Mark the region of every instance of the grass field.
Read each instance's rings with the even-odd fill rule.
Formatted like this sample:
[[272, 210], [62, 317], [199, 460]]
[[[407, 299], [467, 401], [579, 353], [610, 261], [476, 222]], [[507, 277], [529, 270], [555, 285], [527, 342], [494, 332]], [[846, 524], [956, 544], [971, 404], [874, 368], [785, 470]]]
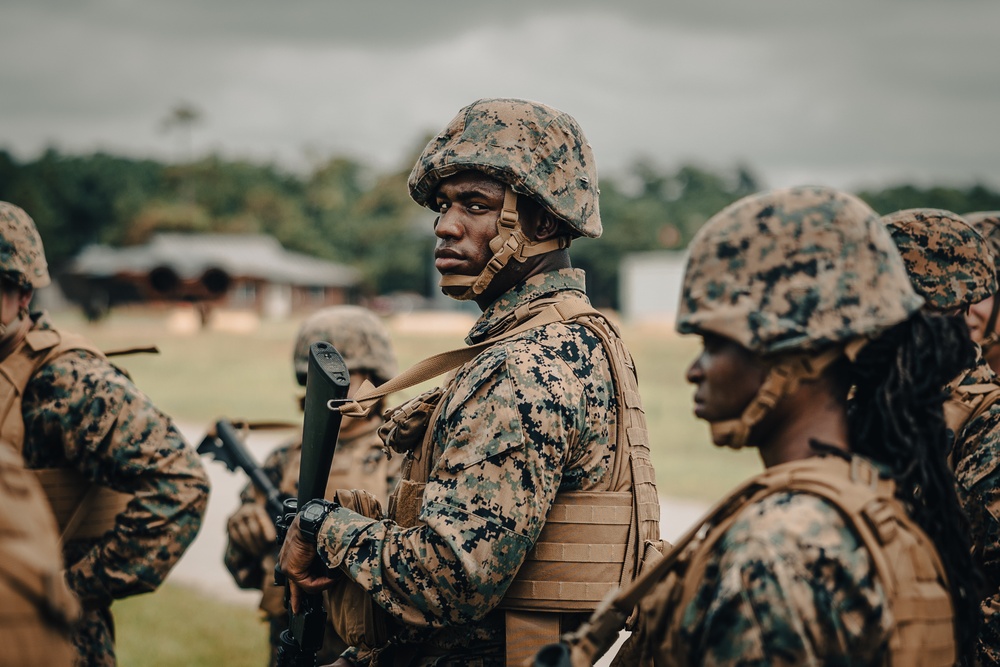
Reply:
[[[138, 354], [114, 358], [164, 411], [181, 421], [206, 424], [221, 416], [262, 420], [298, 420], [297, 397], [301, 391], [294, 381], [291, 365], [292, 342], [300, 320], [266, 321], [252, 328], [239, 320], [227, 327], [214, 326], [204, 330], [191, 329], [189, 319], [177, 312], [114, 312], [110, 318], [97, 324], [88, 323], [72, 310], [52, 314], [57, 324], [84, 334], [106, 351], [154, 344], [161, 350], [159, 355]], [[683, 380], [684, 370], [699, 347], [696, 340], [680, 337], [663, 328], [625, 326], [622, 333], [636, 360], [660, 495], [710, 502], [761, 467], [754, 452], [721, 451], [709, 444], [707, 427], [691, 415], [692, 387]], [[266, 665], [266, 630], [253, 607], [216, 602], [197, 590], [168, 583], [155, 593], [117, 602], [113, 608], [118, 630], [119, 663], [124, 667]], [[427, 356], [462, 345], [467, 323], [443, 327], [412, 316], [388, 320], [403, 368]]]

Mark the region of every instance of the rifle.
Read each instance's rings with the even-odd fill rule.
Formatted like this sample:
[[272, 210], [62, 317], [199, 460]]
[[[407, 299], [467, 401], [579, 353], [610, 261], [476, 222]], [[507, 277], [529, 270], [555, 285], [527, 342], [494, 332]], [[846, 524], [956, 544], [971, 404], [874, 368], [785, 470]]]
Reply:
[[216, 421], [214, 430], [207, 433], [197, 448], [197, 454], [211, 457], [225, 465], [231, 471], [235, 471], [238, 466], [246, 473], [258, 491], [264, 495], [266, 511], [276, 523], [284, 512], [283, 505], [284, 495], [274, 485], [257, 462], [253, 458], [242, 441], [236, 428], [230, 420], [224, 418]]
[[[327, 342], [317, 342], [310, 346], [306, 386], [301, 461], [298, 485], [298, 497], [286, 499], [278, 526], [278, 545], [282, 544], [288, 529], [300, 508], [311, 500], [324, 497], [330, 469], [337, 444], [342, 416], [338, 406], [345, 402], [350, 383], [350, 376], [345, 362], [334, 346]], [[275, 571], [275, 583], [285, 585], [285, 601], [289, 616], [289, 628], [281, 633], [277, 657], [277, 667], [316, 667], [316, 652], [321, 648], [325, 631], [326, 611], [322, 594], [303, 595], [300, 613], [291, 609], [289, 585], [283, 574]]]

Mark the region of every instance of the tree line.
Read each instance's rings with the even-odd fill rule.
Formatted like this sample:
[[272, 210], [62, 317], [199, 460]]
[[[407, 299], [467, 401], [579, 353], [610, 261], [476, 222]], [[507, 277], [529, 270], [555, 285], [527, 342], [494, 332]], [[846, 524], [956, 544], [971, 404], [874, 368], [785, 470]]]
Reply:
[[[287, 248], [357, 267], [364, 277], [363, 291], [369, 295], [415, 290], [429, 295], [438, 281], [431, 262], [433, 214], [410, 201], [405, 185], [410, 168], [381, 172], [351, 158], [333, 157], [300, 174], [269, 165], [210, 156], [180, 165], [106, 154], [67, 155], [51, 148], [33, 160], [20, 161], [7, 151], [0, 151], [0, 199], [19, 205], [31, 214], [41, 231], [51, 269], [56, 273], [85, 246], [94, 242], [120, 246], [143, 243], [157, 231], [271, 234]], [[746, 164], [716, 171], [690, 163], [667, 169], [640, 159], [620, 175], [601, 175], [601, 209], [605, 230], [601, 240], [577, 239], [572, 246], [573, 264], [587, 270], [590, 296], [598, 307], [618, 307], [618, 266], [628, 253], [656, 250], [682, 250], [708, 217], [739, 198], [764, 188], [761, 180]], [[943, 208], [957, 212], [1000, 209], [1000, 193], [984, 185], [919, 187], [906, 184], [856, 193], [881, 214], [917, 206]]]

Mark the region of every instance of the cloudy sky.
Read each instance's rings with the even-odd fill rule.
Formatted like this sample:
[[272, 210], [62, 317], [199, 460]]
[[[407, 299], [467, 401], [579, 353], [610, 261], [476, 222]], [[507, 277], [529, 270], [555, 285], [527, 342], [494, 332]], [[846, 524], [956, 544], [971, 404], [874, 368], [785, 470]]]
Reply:
[[[687, 160], [717, 168], [749, 163], [772, 186], [811, 182], [850, 188], [907, 181], [964, 185], [980, 181], [1000, 188], [1000, 2], [989, 0], [510, 0], [496, 3], [464, 0], [0, 0], [0, 146], [27, 160], [49, 145], [68, 152], [103, 150], [172, 160], [212, 152], [303, 169], [333, 154], [346, 154], [382, 168], [399, 168], [427, 133], [439, 130], [465, 104], [479, 97], [510, 96], [541, 100], [577, 116], [593, 145], [602, 174], [615, 173], [639, 157], [669, 168]], [[181, 103], [201, 112], [187, 148], [177, 133], [164, 132], [163, 120]]]

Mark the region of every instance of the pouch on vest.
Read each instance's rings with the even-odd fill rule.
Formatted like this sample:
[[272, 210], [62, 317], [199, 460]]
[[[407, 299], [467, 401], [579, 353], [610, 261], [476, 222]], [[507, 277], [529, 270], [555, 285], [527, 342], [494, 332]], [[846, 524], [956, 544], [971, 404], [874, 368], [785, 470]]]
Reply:
[[[329, 621], [337, 635], [350, 646], [369, 647], [378, 647], [387, 640], [386, 615], [375, 609], [377, 605], [367, 591], [359, 585], [345, 576], [339, 576], [335, 584], [325, 592]], [[334, 498], [339, 505], [372, 519], [379, 520], [383, 518], [381, 505], [373, 495], [361, 490], [341, 490], [336, 491]]]

